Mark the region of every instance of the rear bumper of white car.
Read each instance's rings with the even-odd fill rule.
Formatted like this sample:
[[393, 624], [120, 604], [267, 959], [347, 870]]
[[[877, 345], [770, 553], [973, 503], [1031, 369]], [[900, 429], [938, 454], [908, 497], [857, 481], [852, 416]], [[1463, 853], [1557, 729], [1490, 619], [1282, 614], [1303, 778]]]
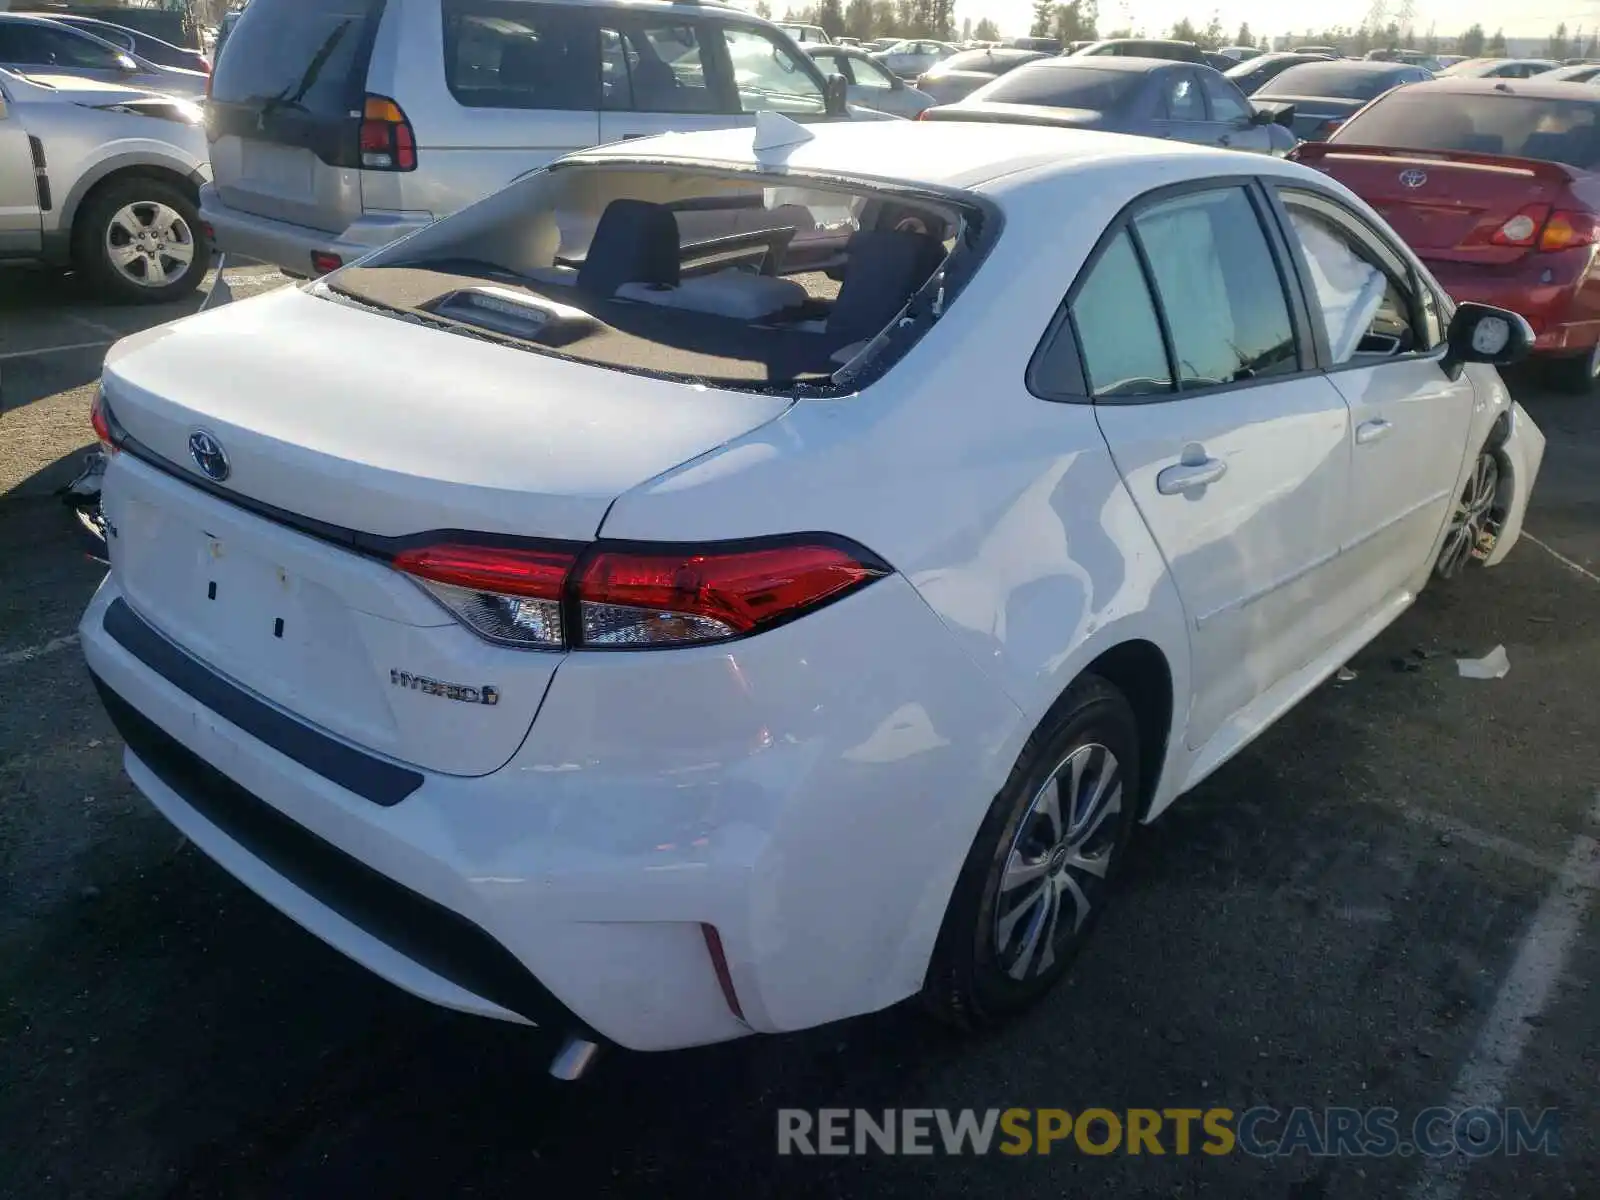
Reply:
[[[407, 991], [451, 1008], [600, 1036], [633, 1049], [665, 1049], [809, 1026], [890, 1005], [919, 989], [954, 878], [1021, 735], [1019, 712], [964, 655], [905, 580], [892, 576], [830, 607], [743, 643], [663, 653], [572, 654], [565, 660], [524, 746], [503, 770], [475, 778], [426, 773], [374, 758], [372, 770], [416, 777], [402, 802], [381, 807], [316, 770], [317, 750], [363, 753], [244, 693], [155, 632], [107, 579], [80, 627], [86, 658], [128, 746], [125, 763], [134, 782], [195, 844], [254, 891], [328, 943]], [[217, 700], [213, 683], [235, 691], [281, 724], [272, 734]], [[720, 978], [711, 944], [722, 947], [727, 978]]]
[[214, 184], [200, 188], [201, 217], [211, 228], [218, 251], [275, 265], [292, 274], [305, 276], [323, 273], [314, 265], [313, 255], [333, 254], [345, 265], [391, 242], [427, 226], [434, 219], [431, 213], [365, 213], [339, 234], [244, 212], [226, 205]]

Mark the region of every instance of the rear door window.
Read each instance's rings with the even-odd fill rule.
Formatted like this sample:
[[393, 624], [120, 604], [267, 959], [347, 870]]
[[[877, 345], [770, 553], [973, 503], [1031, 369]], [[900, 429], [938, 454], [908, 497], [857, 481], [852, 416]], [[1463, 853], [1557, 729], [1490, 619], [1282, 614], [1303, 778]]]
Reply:
[[346, 118], [351, 110], [361, 108], [372, 45], [385, 0], [251, 0], [229, 38], [230, 49], [215, 66], [211, 95], [215, 103], [265, 106], [320, 118]]
[[1149, 288], [1128, 232], [1121, 232], [1108, 244], [1079, 291], [1071, 308], [1092, 394], [1097, 397], [1121, 397], [1168, 393], [1173, 390], [1171, 373], [1159, 321]]
[[672, 113], [712, 113], [720, 110], [708, 68], [708, 50], [703, 29], [694, 22], [649, 19], [642, 16], [629, 21], [608, 22], [601, 36], [601, 64], [604, 108], [608, 110]]
[[1193, 72], [1183, 70], [1168, 73], [1163, 82], [1165, 113], [1168, 120], [1196, 122], [1208, 120], [1202, 90]]
[[531, 4], [494, 0], [444, 0], [445, 79], [452, 96], [464, 107], [591, 111], [600, 108], [600, 64], [597, 27], [581, 7]]
[[1153, 204], [1136, 217], [1134, 224], [1150, 265], [1156, 290], [1169, 324], [1180, 389], [1204, 388], [1300, 370], [1287, 300], [1271, 250], [1253, 205], [1242, 187], [1196, 193]]
[[1202, 83], [1211, 106], [1212, 120], [1232, 123], [1240, 123], [1251, 118], [1252, 112], [1236, 87], [1230, 82], [1220, 76], [1208, 73], [1202, 75]]
[[63, 28], [53, 28], [41, 23], [17, 22], [0, 25], [0, 60], [31, 66], [51, 66], [93, 69], [116, 69], [120, 66], [116, 50], [91, 38]]

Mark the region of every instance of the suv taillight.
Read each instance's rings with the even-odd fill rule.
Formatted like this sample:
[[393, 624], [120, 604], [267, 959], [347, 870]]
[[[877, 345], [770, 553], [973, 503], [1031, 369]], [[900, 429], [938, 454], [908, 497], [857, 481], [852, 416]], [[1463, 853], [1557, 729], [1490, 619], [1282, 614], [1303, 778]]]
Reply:
[[362, 168], [367, 170], [412, 171], [417, 168], [417, 155], [414, 131], [403, 111], [392, 99], [369, 94], [365, 100], [359, 136]]
[[798, 536], [691, 548], [644, 543], [596, 544], [587, 548], [498, 546], [492, 544], [444, 543], [401, 552], [391, 561], [478, 635], [497, 644], [532, 649], [593, 648], [660, 648], [726, 641], [774, 627], [832, 601], [889, 573], [888, 567], [866, 551], [838, 538], [816, 535]]

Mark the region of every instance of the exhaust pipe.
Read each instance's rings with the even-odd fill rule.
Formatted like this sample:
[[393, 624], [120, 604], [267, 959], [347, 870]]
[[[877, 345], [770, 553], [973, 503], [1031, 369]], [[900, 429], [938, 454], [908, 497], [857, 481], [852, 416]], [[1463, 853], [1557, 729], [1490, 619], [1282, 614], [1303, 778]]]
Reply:
[[574, 1082], [584, 1076], [598, 1056], [600, 1048], [596, 1043], [573, 1036], [568, 1036], [552, 1062], [549, 1071], [554, 1078], [567, 1082]]

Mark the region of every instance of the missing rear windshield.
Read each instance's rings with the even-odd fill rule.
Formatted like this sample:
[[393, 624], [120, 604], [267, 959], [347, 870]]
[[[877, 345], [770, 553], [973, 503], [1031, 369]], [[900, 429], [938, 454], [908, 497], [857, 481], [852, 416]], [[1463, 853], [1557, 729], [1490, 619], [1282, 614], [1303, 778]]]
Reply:
[[573, 163], [537, 173], [405, 242], [327, 280], [333, 294], [444, 327], [595, 365], [742, 390], [851, 390], [875, 378], [902, 356], [945, 311], [992, 241], [999, 219], [970, 195], [911, 192], [829, 177], [775, 176], [668, 164]]

